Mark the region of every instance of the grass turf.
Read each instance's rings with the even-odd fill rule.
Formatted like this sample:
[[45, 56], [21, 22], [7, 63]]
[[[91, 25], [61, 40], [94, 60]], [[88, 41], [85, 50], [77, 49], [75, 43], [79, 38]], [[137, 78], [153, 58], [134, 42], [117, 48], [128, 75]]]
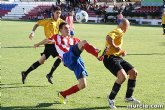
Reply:
[[[41, 66], [34, 71], [27, 77], [26, 83], [24, 86], [21, 82], [21, 77], [20, 72], [27, 69], [30, 65], [40, 58], [40, 53], [43, 51], [44, 47], [35, 48], [37, 49], [32, 48], [33, 44], [41, 41], [44, 37], [43, 28], [39, 27], [36, 31], [34, 39], [32, 41], [27, 38], [35, 22], [4, 21], [0, 21], [1, 30], [0, 28], [1, 54], [1, 85], [1, 110], [14, 110], [18, 109], [25, 110], [37, 109], [48, 110], [81, 110], [85, 109], [98, 110], [96, 109], [102, 110], [109, 109], [109, 107], [106, 98], [109, 93], [110, 92], [116, 78], [104, 67], [102, 62], [96, 61], [98, 60], [84, 51], [82, 54], [82, 58], [84, 59], [87, 71], [88, 71], [89, 75], [87, 78], [88, 87], [83, 90], [75, 94], [68, 97], [66, 105], [59, 104], [57, 94], [58, 91], [66, 89], [77, 83], [76, 79], [73, 72], [66, 68], [61, 64], [55, 72], [53, 79], [54, 84], [52, 85], [47, 82], [46, 75], [49, 71], [53, 64], [55, 60], [51, 57]], [[141, 100], [142, 104], [163, 104], [165, 107], [165, 80], [164, 82], [165, 74], [165, 36], [161, 35], [162, 33], [162, 28], [158, 27], [136, 26], [131, 26], [127, 32], [124, 37], [123, 49], [127, 51], [128, 55], [123, 58], [129, 61], [138, 71], [137, 85], [135, 89], [134, 95], [137, 99]], [[104, 47], [105, 37], [107, 33], [116, 27], [116, 25], [92, 24], [75, 24], [75, 30], [76, 36], [82, 40], [86, 40], [90, 43], [96, 47], [101, 49]], [[125, 90], [126, 92], [127, 80], [122, 86], [116, 98], [116, 106], [121, 110], [126, 110], [128, 105], [132, 104], [124, 102]]]

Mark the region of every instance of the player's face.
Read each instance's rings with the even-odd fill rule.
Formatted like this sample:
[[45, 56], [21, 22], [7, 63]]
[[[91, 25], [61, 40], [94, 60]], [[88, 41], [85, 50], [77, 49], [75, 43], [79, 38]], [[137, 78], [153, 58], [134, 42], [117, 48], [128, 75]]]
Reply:
[[61, 13], [61, 11], [57, 10], [58, 11], [53, 12], [53, 17], [56, 21], [59, 17], [60, 19]]
[[123, 22], [122, 25], [122, 29], [124, 33], [127, 31], [130, 24], [129, 21], [125, 21], [127, 22]]
[[61, 30], [61, 34], [65, 36], [69, 36], [70, 32], [70, 29], [68, 24], [66, 24], [66, 26], [65, 24]]
[[126, 32], [128, 30], [129, 24], [125, 24], [123, 28], [123, 31]]

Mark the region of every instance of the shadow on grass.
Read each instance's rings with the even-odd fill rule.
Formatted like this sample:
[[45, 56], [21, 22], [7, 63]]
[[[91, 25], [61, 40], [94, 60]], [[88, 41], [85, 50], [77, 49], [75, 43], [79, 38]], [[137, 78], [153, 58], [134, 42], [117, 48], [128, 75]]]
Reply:
[[[35, 48], [32, 46], [7, 46], [5, 47], [0, 47], [3, 48]], [[44, 46], [40, 46], [36, 48], [43, 47], [44, 47]]]
[[[37, 86], [31, 85], [33, 86], [29, 85], [26, 85], [28, 86], [21, 84], [23, 83], [12, 83], [10, 84], [0, 84], [1, 89], [5, 89], [14, 88], [29, 88], [34, 87], [32, 88], [37, 87], [35, 88], [40, 87], [49, 87], [47, 86]], [[13, 87], [13, 85], [14, 85], [14, 86]]]
[[[45, 107], [49, 107], [56, 104], [56, 105], [61, 103], [57, 102], [59, 101], [55, 101], [54, 103], [40, 103], [36, 106], [20, 106], [6, 107], [1, 107], [1, 110], [100, 110], [107, 109], [105, 110], [110, 109], [109, 106], [101, 107], [89, 107], [87, 108], [88, 107], [84, 108], [79, 108], [67, 109], [69, 108], [64, 109], [60, 109], [52, 108], [54, 109], [48, 108]], [[127, 106], [117, 106], [117, 108], [127, 108]]]
[[129, 55], [165, 55], [165, 53], [145, 53], [143, 54], [139, 53], [137, 54], [126, 54]]
[[1, 89], [5, 89], [14, 88], [32, 88], [30, 87], [34, 88], [37, 87], [35, 88], [40, 87], [49, 87], [47, 86], [16, 86], [14, 87], [1, 87]]
[[18, 85], [23, 83], [12, 83], [10, 84], [0, 84], [0, 86], [9, 85]]
[[[160, 44], [161, 46], [165, 46], [165, 42], [161, 42]], [[165, 36], [164, 37], [165, 39]]]
[[[1, 107], [1, 110], [98, 110], [109, 109], [108, 105], [107, 107], [97, 107], [85, 108], [81, 108], [67, 109], [68, 108], [64, 109], [60, 109], [52, 108], [54, 109], [48, 108], [43, 108], [45, 107], [41, 108], [43, 107], [34, 107], [28, 106], [30, 107], [25, 106], [23, 107], [19, 106], [16, 106], [12, 107]], [[47, 105], [47, 104], [46, 103], [46, 105]]]

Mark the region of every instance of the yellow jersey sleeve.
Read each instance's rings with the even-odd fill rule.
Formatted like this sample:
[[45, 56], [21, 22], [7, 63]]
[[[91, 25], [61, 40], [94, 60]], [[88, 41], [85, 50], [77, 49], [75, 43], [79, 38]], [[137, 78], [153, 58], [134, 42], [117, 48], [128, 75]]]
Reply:
[[45, 26], [47, 24], [48, 20], [49, 19], [42, 19], [44, 20], [40, 20], [36, 23], [40, 26]]
[[[117, 28], [107, 34], [110, 38], [112, 38], [115, 45], [121, 47], [123, 42], [123, 34], [124, 34], [122, 30], [119, 28]], [[119, 54], [119, 52], [115, 50], [115, 48], [111, 45], [113, 44], [110, 44], [106, 41], [105, 45], [108, 49], [106, 53], [108, 56], [111, 55], [113, 55], [118, 56]]]
[[53, 18], [50, 18], [46, 19], [40, 20], [36, 23], [40, 26], [43, 26], [44, 28], [45, 37], [48, 38], [49, 38], [56, 34], [59, 34], [59, 26], [62, 21], [63, 23], [63, 21], [60, 17], [56, 22]]
[[165, 15], [163, 15], [162, 18], [162, 24], [165, 24]]
[[107, 34], [110, 38], [115, 39], [115, 33], [111, 32]]

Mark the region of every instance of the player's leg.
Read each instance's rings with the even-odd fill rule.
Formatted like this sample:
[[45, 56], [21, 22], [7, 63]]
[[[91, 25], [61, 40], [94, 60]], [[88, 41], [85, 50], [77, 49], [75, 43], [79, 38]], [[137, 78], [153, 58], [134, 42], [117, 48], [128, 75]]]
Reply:
[[53, 83], [51, 79], [53, 78], [53, 73], [57, 68], [60, 64], [61, 63], [61, 59], [59, 58], [56, 60], [55, 61], [50, 71], [46, 76], [47, 80], [48, 78], [48, 83], [49, 81], [52, 85]]
[[46, 43], [45, 48], [43, 53], [41, 53], [41, 56], [39, 60], [31, 65], [26, 71], [23, 71], [21, 72], [22, 76], [22, 81], [24, 85], [25, 81], [25, 80], [27, 76], [30, 72], [34, 70], [42, 64], [44, 64], [45, 60], [49, 58], [50, 54], [48, 52], [49, 47]]
[[108, 100], [110, 108], [114, 109], [115, 107], [116, 109], [114, 98], [115, 100], [115, 98], [117, 94], [120, 89], [122, 83], [126, 80], [127, 76], [126, 72], [125, 71], [120, 64], [120, 62], [122, 59], [120, 57], [110, 56], [111, 57], [105, 56], [103, 61], [104, 65], [111, 73], [117, 77], [117, 79], [114, 84], [111, 91], [109, 97], [108, 95]]
[[78, 84], [75, 85], [66, 90], [59, 92], [58, 95], [60, 97], [61, 101], [62, 104], [66, 104], [66, 97], [75, 93], [81, 90], [82, 89], [84, 89], [87, 85], [86, 78], [82, 78], [78, 79]]
[[125, 99], [128, 103], [129, 102], [140, 103], [140, 101], [132, 97], [134, 90], [134, 89], [136, 85], [136, 81], [137, 73], [138, 73], [136, 69], [129, 63], [127, 61], [123, 60], [123, 62], [121, 64], [124, 69], [129, 76], [127, 85], [127, 89]]
[[[71, 50], [69, 51], [70, 53], [74, 52], [74, 54], [70, 54], [71, 55], [73, 56], [71, 56], [65, 56], [64, 54], [64, 59], [67, 58], [65, 59], [70, 59], [68, 58], [70, 57], [70, 58], [71, 59], [66, 62], [64, 61], [64, 63], [67, 67], [73, 71], [74, 71], [76, 77], [78, 81], [78, 84], [73, 86], [70, 88], [64, 91], [62, 91], [59, 93], [59, 97], [60, 97], [62, 103], [65, 103], [65, 100], [62, 99], [64, 99], [68, 96], [79, 91], [80, 90], [85, 88], [87, 84], [86, 81], [86, 76], [88, 76], [88, 72], [87, 74], [82, 58], [81, 60], [81, 57], [78, 57], [77, 55], [77, 57], [74, 55], [76, 53], [72, 50], [76, 49], [77, 46], [71, 47]], [[71, 64], [67, 64], [70, 62], [72, 62]]]
[[[46, 78], [47, 78], [49, 83], [53, 84], [52, 80], [53, 76], [53, 73], [57, 68], [60, 64], [61, 63], [61, 59], [59, 58], [57, 58], [54, 63], [50, 71], [46, 76]], [[52, 55], [53, 58], [57, 57], [58, 55], [57, 51], [54, 44], [49, 44], [50, 48], [49, 46], [49, 54]]]
[[165, 24], [162, 24], [163, 30], [163, 35], [165, 35]]
[[110, 108], [116, 108], [115, 104], [115, 100], [114, 102], [116, 96], [118, 93], [120, 89], [122, 83], [126, 80], [127, 76], [126, 71], [125, 73], [124, 69], [122, 69], [118, 71], [117, 74], [117, 79], [114, 84], [111, 91], [109, 96], [108, 99], [109, 104]]
[[79, 79], [78, 80], [78, 84], [75, 85], [68, 89], [64, 91], [61, 91], [60, 94], [64, 97], [66, 97], [70, 95], [79, 91], [80, 90], [85, 88], [87, 84], [86, 79], [87, 78], [81, 78]]
[[21, 73], [22, 77], [22, 82], [24, 85], [25, 81], [25, 80], [27, 76], [30, 72], [34, 70], [42, 64], [43, 64], [46, 59], [45, 55], [43, 54], [40, 59], [31, 65], [26, 71], [22, 71]]
[[95, 56], [96, 57], [98, 57], [99, 50], [94, 47], [91, 45], [85, 40], [82, 41], [78, 43], [78, 48], [82, 51], [85, 49], [87, 52]]

